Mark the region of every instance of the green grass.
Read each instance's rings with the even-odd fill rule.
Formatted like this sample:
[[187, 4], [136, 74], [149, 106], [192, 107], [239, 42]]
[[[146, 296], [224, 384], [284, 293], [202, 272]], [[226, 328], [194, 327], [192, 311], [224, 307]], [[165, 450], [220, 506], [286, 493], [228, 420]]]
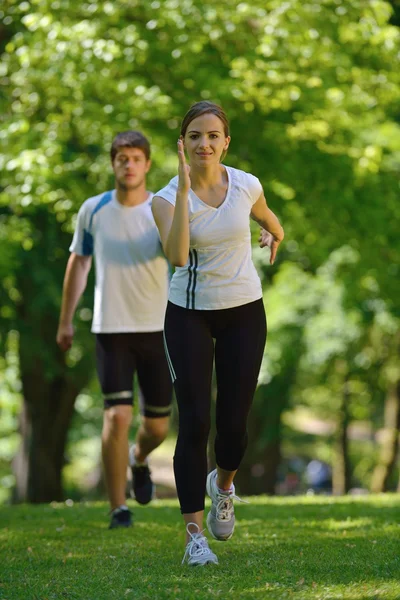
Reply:
[[226, 543], [211, 541], [210, 545], [218, 555], [220, 564], [197, 569], [180, 565], [183, 553], [183, 528], [176, 500], [156, 501], [148, 507], [134, 506], [135, 524], [130, 530], [109, 530], [106, 503], [85, 504], [2, 507], [0, 511], [0, 600], [98, 600], [165, 599], [200, 600], [208, 598], [273, 599], [285, 598], [323, 600], [349, 599], [365, 600], [400, 600], [400, 496], [385, 495], [356, 498], [303, 497], [281, 498], [251, 498], [249, 505], [236, 505], [237, 527], [233, 539]]

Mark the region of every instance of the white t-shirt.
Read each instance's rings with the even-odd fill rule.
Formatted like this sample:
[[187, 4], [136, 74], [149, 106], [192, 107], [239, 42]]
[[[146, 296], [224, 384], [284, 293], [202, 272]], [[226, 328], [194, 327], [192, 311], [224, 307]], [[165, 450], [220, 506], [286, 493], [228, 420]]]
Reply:
[[[228, 190], [224, 201], [220, 207], [216, 208], [207, 205], [190, 189], [188, 198], [189, 210], [190, 247], [187, 264], [183, 267], [177, 267], [171, 281], [169, 299], [173, 303], [184, 308], [209, 310], [230, 308], [252, 302], [262, 297], [262, 289], [260, 280], [252, 260], [251, 251], [251, 237], [249, 220], [252, 207], [262, 193], [262, 187], [258, 179], [251, 174], [229, 167], [225, 167], [228, 178]], [[163, 198], [175, 206], [178, 183], [177, 175], [162, 189], [155, 194]]]
[[119, 203], [114, 190], [85, 200], [79, 211], [76, 228], [70, 251], [83, 256], [94, 255], [96, 281], [92, 329], [93, 333], [151, 332], [163, 330], [165, 311], [168, 297], [169, 267], [162, 250], [158, 232], [151, 211], [152, 193], [143, 204], [132, 207], [123, 206]]

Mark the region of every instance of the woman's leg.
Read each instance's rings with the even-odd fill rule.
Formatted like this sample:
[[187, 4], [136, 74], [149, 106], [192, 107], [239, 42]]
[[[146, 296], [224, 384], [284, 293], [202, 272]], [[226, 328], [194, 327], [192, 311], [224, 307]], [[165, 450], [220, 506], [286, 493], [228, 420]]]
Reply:
[[217, 540], [228, 540], [232, 536], [235, 524], [233, 502], [235, 490], [233, 480], [244, 454], [247, 444], [247, 419], [256, 387], [266, 339], [266, 321], [262, 300], [229, 310], [228, 317], [217, 329], [215, 351], [217, 382], [216, 427], [217, 431], [215, 446], [217, 469], [209, 474], [207, 480], [207, 491], [212, 501], [211, 509], [207, 517], [207, 525], [210, 532]]
[[224, 329], [218, 333], [215, 349], [215, 357], [217, 380], [217, 388], [216, 425], [217, 433], [215, 443], [216, 462], [219, 468], [218, 484], [223, 488], [227, 487], [232, 481], [232, 475], [238, 468], [243, 457], [247, 444], [247, 419], [251, 406], [256, 387], [264, 350], [266, 338], [266, 322], [263, 304], [261, 300], [235, 308], [230, 321]]
[[179, 429], [174, 458], [174, 468], [177, 490], [186, 530], [185, 550], [183, 561], [192, 566], [218, 563], [218, 559], [208, 546], [208, 542], [202, 532], [203, 528], [205, 485], [207, 473], [207, 444], [210, 425], [210, 403], [214, 345], [203, 311], [186, 310], [169, 303], [167, 308], [165, 324], [165, 348], [175, 389], [179, 412]]

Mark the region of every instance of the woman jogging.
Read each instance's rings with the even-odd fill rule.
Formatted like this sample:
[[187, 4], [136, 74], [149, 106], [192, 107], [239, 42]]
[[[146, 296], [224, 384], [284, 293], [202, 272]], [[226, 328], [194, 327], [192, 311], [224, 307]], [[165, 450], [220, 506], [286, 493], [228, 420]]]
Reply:
[[[178, 495], [186, 529], [186, 549], [183, 561], [191, 565], [201, 565], [219, 562], [202, 532], [205, 489], [213, 502], [206, 521], [209, 532], [216, 540], [227, 540], [232, 536], [235, 522], [233, 502], [236, 498], [233, 480], [247, 446], [246, 423], [256, 386], [266, 339], [266, 324], [261, 283], [251, 258], [250, 215], [265, 231], [261, 233], [260, 246], [270, 245], [272, 264], [284, 233], [278, 219], [268, 207], [259, 180], [251, 174], [221, 164], [230, 143], [228, 120], [223, 110], [217, 105], [205, 100], [193, 105], [183, 119], [178, 143], [179, 173], [153, 198], [152, 209], [166, 256], [176, 268], [171, 283], [165, 321], [165, 347], [179, 408], [179, 430], [174, 459], [174, 468]], [[211, 385], [214, 356], [217, 382], [215, 455], [217, 468], [207, 475], [207, 444], [210, 426]], [[191, 166], [186, 165], [185, 149]]]

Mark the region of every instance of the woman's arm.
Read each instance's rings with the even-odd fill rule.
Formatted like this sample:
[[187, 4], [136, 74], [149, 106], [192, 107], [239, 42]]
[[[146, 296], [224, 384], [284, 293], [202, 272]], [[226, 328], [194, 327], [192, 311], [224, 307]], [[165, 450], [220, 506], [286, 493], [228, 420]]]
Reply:
[[152, 213], [159, 232], [165, 255], [171, 264], [179, 267], [184, 266], [187, 262], [189, 251], [189, 223], [187, 205], [184, 198], [178, 199], [177, 193], [176, 207], [173, 206], [163, 198], [159, 196], [155, 196], [152, 201]]
[[270, 246], [271, 250], [270, 264], [273, 264], [275, 259], [279, 244], [281, 243], [284, 237], [284, 232], [282, 226], [281, 226], [277, 217], [269, 208], [263, 192], [252, 207], [251, 216], [261, 227], [273, 236], [271, 243], [262, 244]]
[[154, 219], [158, 228], [163, 248], [167, 258], [173, 266], [183, 267], [187, 263], [190, 243], [189, 228], [188, 199], [188, 195], [191, 184], [189, 174], [189, 169], [185, 159], [183, 144], [181, 138], [178, 142], [179, 172], [179, 180], [175, 208], [161, 196], [155, 196], [152, 201], [152, 211]]

